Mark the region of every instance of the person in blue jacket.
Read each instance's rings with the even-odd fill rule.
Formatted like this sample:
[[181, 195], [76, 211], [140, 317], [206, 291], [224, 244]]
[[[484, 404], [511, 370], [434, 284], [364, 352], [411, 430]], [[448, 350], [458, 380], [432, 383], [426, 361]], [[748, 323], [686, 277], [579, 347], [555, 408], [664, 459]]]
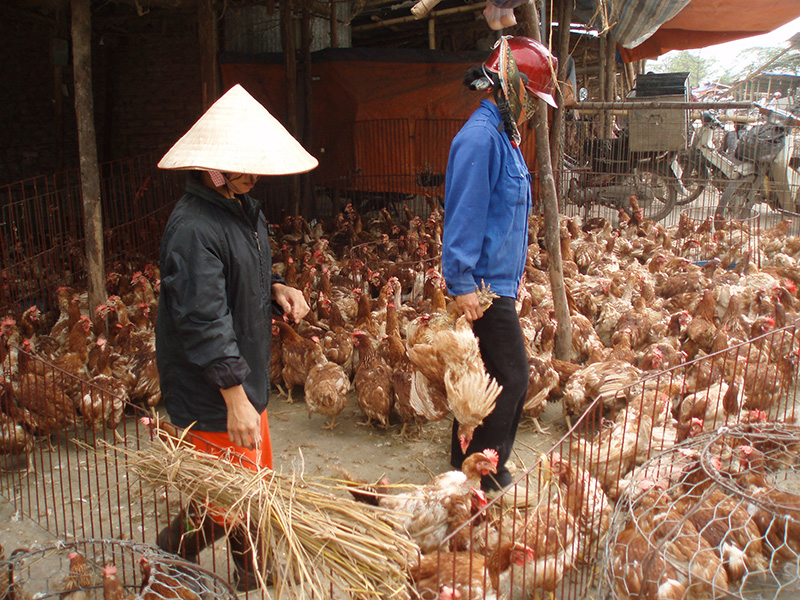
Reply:
[[[530, 173], [519, 147], [519, 126], [533, 114], [535, 98], [540, 98], [555, 107], [552, 95], [556, 60], [542, 44], [526, 37], [503, 37], [485, 63], [470, 69], [463, 82], [470, 89], [482, 91], [487, 96], [452, 141], [446, 174], [442, 266], [448, 290], [460, 311], [472, 324], [487, 371], [503, 388], [496, 401], [495, 409], [476, 430], [466, 452], [462, 452], [457, 433], [458, 423], [453, 423], [451, 463], [457, 469], [469, 454], [492, 447], [499, 455], [497, 474], [481, 481], [484, 491], [498, 490], [512, 484], [512, 477], [505, 465], [511, 453], [526, 396], [529, 374], [528, 360], [515, 304], [527, 256], [528, 218], [532, 206]], [[479, 304], [476, 289], [485, 283], [498, 297], [484, 313]]]

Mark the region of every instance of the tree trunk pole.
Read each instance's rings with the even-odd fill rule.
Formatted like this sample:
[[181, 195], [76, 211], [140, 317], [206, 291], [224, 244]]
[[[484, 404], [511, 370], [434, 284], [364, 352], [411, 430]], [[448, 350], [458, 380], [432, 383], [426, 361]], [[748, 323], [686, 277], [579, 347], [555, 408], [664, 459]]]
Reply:
[[[548, 264], [555, 316], [558, 323], [556, 334], [554, 352], [555, 357], [561, 360], [570, 361], [572, 356], [572, 331], [563, 273], [560, 236], [559, 209], [555, 182], [550, 154], [547, 107], [544, 101], [537, 99], [534, 122], [536, 153], [542, 199], [545, 215], [545, 244], [548, 254]], [[541, 41], [538, 16], [534, 3], [523, 5], [522, 14], [532, 38]]]
[[91, 25], [90, 0], [71, 0], [71, 31], [73, 54], [73, 73], [75, 93], [75, 109], [78, 131], [78, 141], [79, 145], [81, 190], [85, 228], [85, 250], [88, 285], [89, 308], [92, 312], [94, 307], [105, 301], [105, 286], [102, 211], [100, 191], [100, 181], [94, 119], [91, 62]]

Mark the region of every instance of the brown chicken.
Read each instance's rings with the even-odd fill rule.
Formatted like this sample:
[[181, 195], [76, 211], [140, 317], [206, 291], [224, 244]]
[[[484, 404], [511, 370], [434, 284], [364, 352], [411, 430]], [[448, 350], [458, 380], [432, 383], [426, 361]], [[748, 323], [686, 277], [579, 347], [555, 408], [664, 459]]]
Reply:
[[574, 519], [580, 541], [577, 547], [579, 557], [583, 560], [591, 560], [599, 551], [599, 541], [603, 539], [611, 521], [612, 506], [597, 479], [578, 465], [565, 460], [557, 451], [549, 459], [552, 475], [560, 491], [559, 498]]
[[616, 598], [620, 600], [684, 600], [686, 588], [676, 568], [658, 552], [642, 533], [636, 521], [631, 519], [617, 536], [611, 549], [610, 576]]
[[353, 335], [359, 358], [355, 370], [354, 385], [356, 389], [359, 407], [367, 418], [366, 424], [369, 425], [376, 420], [383, 428], [388, 428], [390, 416], [394, 402], [394, 394], [392, 382], [392, 369], [379, 356], [371, 338], [364, 332], [360, 330], [355, 330]]
[[557, 503], [546, 503], [529, 510], [522, 520], [506, 530], [501, 530], [501, 539], [523, 545], [532, 551], [533, 561], [525, 561], [524, 568], [517, 569], [516, 576], [508, 582], [508, 589], [501, 584], [500, 590], [502, 597], [525, 598], [533, 598], [538, 589], [548, 592], [553, 592], [561, 582], [566, 571], [572, 567], [577, 557], [579, 538], [574, 518], [565, 508]]
[[501, 386], [487, 374], [481, 357], [477, 339], [465, 317], [461, 316], [457, 319], [454, 327], [446, 327], [436, 330], [432, 328], [430, 335], [430, 343], [421, 342], [408, 348], [408, 355], [415, 368], [435, 387], [443, 386], [447, 395], [447, 403], [459, 425], [458, 435], [461, 446], [465, 452], [472, 439], [473, 432], [482, 422], [485, 417], [493, 411], [496, 399], [502, 390]]
[[[738, 500], [722, 489], [710, 486], [711, 482], [700, 464], [699, 456], [695, 456], [684, 469], [684, 476], [680, 486], [680, 494], [674, 502], [674, 509], [686, 516], [719, 556], [727, 574], [729, 583], [739, 581], [748, 572], [752, 573], [767, 570], [767, 565], [762, 547], [761, 533], [748, 512], [746, 504]], [[712, 457], [712, 461], [716, 461], [717, 471], [722, 467], [718, 457]]]
[[333, 302], [320, 291], [318, 302], [318, 307], [322, 307], [325, 314], [329, 330], [321, 340], [324, 354], [329, 360], [338, 364], [343, 368], [348, 377], [352, 377], [353, 371], [354, 344], [352, 334], [348, 331], [346, 323], [337, 304]]
[[737, 475], [737, 480], [748, 496], [756, 501], [747, 503], [747, 510], [758, 528], [765, 542], [765, 551], [773, 553], [776, 558], [795, 561], [800, 553], [800, 507], [797, 494], [780, 490], [766, 481], [763, 471], [763, 463], [760, 459], [761, 453], [748, 445], [739, 446], [741, 466], [745, 470]]
[[300, 335], [286, 322], [274, 318], [273, 323], [273, 335], [280, 336], [281, 349], [283, 362], [282, 375], [287, 395], [287, 401], [293, 404], [292, 389], [296, 387], [304, 387], [311, 367], [316, 364], [319, 357], [322, 353], [321, 347], [315, 342]]
[[712, 289], [706, 289], [703, 294], [692, 319], [689, 323], [687, 327], [686, 333], [689, 339], [699, 348], [707, 352], [711, 350], [717, 331], [715, 320], [716, 302]]
[[498, 594], [499, 590], [508, 590], [514, 581], [521, 580], [527, 566], [534, 561], [534, 552], [522, 544], [509, 542], [500, 546], [487, 558], [480, 554], [467, 552], [436, 552], [422, 556], [419, 562], [412, 565], [409, 570], [411, 580], [422, 598], [436, 597], [440, 600], [493, 600], [497, 598], [511, 598], [509, 595]]
[[659, 555], [677, 570], [679, 574], [678, 581], [685, 586], [684, 600], [698, 600], [702, 598], [717, 598], [725, 597], [729, 584], [727, 574], [718, 555], [690, 521], [680, 512], [673, 507], [667, 495], [662, 491], [653, 488], [638, 499], [633, 518], [644, 537], [643, 541], [649, 548], [659, 548]]
[[582, 415], [597, 400], [597, 409], [607, 413], [614, 413], [625, 403], [626, 398], [622, 392], [628, 386], [639, 380], [642, 374], [641, 370], [627, 362], [618, 360], [611, 360], [604, 362], [592, 363], [578, 370], [571, 376], [564, 387], [563, 408], [565, 417]]
[[494, 450], [488, 449], [481, 452], [472, 454], [465, 459], [460, 470], [453, 470], [437, 475], [430, 483], [407, 492], [394, 495], [387, 494], [387, 482], [383, 480], [377, 488], [351, 487], [350, 491], [357, 500], [368, 502], [392, 510], [397, 518], [397, 529], [406, 533], [417, 543], [423, 553], [437, 551], [447, 536], [459, 529], [459, 533], [452, 542], [455, 550], [466, 549], [469, 543], [470, 531], [462, 526], [473, 516], [476, 497], [479, 505], [486, 506], [486, 497], [480, 489], [481, 478], [496, 472], [498, 457]]
[[314, 353], [317, 362], [310, 368], [305, 384], [305, 401], [309, 408], [309, 418], [314, 413], [319, 413], [332, 418], [330, 422], [322, 427], [325, 429], [334, 430], [336, 417], [341, 413], [347, 403], [347, 395], [350, 389], [350, 381], [342, 367], [336, 363], [328, 360], [320, 353]]
[[164, 564], [152, 564], [143, 556], [139, 562], [142, 575], [142, 583], [140, 588], [139, 595], [143, 600], [201, 600], [201, 596], [195, 591], [191, 589], [192, 581], [184, 575], [172, 575], [170, 567]]
[[72, 377], [63, 377], [59, 375], [63, 389], [72, 400], [76, 409], [81, 397], [82, 381], [88, 381], [90, 374], [87, 366], [92, 325], [90, 319], [82, 315], [69, 333], [66, 351], [53, 359], [53, 365]]
[[136, 597], [132, 594], [127, 592], [121, 581], [117, 578], [116, 573], [117, 570], [114, 564], [109, 564], [101, 569], [103, 577], [103, 600], [132, 600]]
[[70, 562], [68, 575], [61, 584], [61, 593], [59, 597], [63, 600], [87, 600], [93, 587], [97, 585], [97, 578], [92, 568], [81, 553], [73, 551], [68, 554]]
[[0, 455], [11, 455], [16, 456], [25, 455], [27, 459], [27, 464], [29, 472], [33, 467], [33, 457], [32, 452], [34, 448], [34, 438], [30, 432], [18, 422], [4, 412], [0, 412]]

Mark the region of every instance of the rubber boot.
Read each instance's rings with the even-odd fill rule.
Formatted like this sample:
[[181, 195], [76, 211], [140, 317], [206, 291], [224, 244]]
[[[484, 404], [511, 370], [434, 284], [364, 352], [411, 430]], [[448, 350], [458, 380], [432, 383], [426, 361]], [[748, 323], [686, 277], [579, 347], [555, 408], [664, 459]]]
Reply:
[[[253, 549], [249, 537], [244, 529], [239, 527], [232, 530], [229, 535], [228, 542], [232, 560], [235, 568], [236, 582], [236, 591], [247, 591], [255, 589], [259, 586], [259, 582], [254, 570], [255, 568]], [[267, 586], [272, 585], [272, 581], [271, 568], [265, 574], [265, 579]]]
[[187, 508], [182, 509], [169, 525], [160, 531], [157, 538], [157, 544], [159, 548], [167, 552], [178, 555], [192, 562], [199, 562], [199, 555], [202, 550], [213, 543], [224, 535], [224, 528], [216, 523], [203, 511], [199, 510], [195, 504], [191, 503]]

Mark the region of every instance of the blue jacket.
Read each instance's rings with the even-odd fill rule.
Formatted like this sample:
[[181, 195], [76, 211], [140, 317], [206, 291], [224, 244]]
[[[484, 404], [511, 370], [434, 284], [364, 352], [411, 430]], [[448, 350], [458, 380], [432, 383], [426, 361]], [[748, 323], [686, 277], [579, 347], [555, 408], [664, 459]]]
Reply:
[[492, 102], [484, 100], [452, 141], [446, 173], [442, 265], [448, 291], [455, 296], [471, 292], [484, 281], [497, 295], [516, 298], [527, 255], [528, 218], [531, 208], [531, 177], [519, 148], [513, 146], [504, 131], [499, 110]]
[[223, 432], [227, 430], [227, 409], [219, 389], [241, 384], [258, 413], [263, 412], [268, 402], [271, 331], [271, 284], [284, 280], [272, 274], [267, 222], [259, 204], [248, 195], [241, 196], [241, 205], [237, 199], [228, 199], [202, 184], [194, 172], [188, 176], [186, 191], [170, 215], [161, 243], [160, 264], [162, 280], [156, 328], [157, 361], [163, 397], [172, 422], [183, 428], [196, 421], [196, 430]]

